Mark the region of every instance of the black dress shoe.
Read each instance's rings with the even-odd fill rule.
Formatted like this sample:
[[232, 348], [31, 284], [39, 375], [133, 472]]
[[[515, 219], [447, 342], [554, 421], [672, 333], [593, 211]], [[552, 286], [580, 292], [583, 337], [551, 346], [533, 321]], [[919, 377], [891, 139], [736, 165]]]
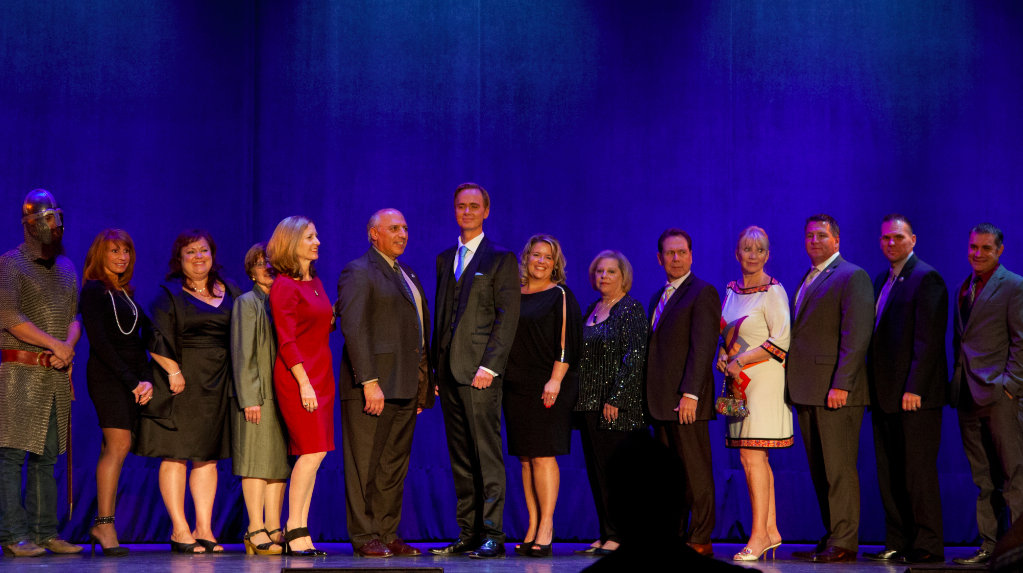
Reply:
[[952, 562], [962, 565], [969, 565], [984, 564], [991, 560], [992, 552], [984, 549], [978, 549], [974, 554], [968, 557], [960, 558], [954, 558]]
[[434, 555], [459, 555], [476, 549], [479, 545], [478, 543], [472, 540], [465, 540], [459, 539], [447, 546], [429, 549], [429, 552]]
[[874, 561], [898, 561], [903, 557], [903, 553], [897, 550], [888, 548], [887, 547], [881, 551], [874, 553], [862, 553], [864, 558]]
[[491, 539], [487, 539], [477, 549], [468, 553], [467, 556], [474, 559], [481, 559], [502, 557], [506, 556], [504, 544]]
[[919, 549], [914, 549], [898, 557], [899, 562], [908, 564], [925, 563], [935, 563], [944, 562], [944, 556], [933, 554], [927, 550]]

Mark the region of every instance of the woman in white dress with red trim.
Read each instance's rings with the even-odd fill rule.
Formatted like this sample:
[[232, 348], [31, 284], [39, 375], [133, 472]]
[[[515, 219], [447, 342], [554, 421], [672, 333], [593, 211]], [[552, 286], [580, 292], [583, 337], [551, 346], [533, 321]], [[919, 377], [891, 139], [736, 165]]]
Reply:
[[773, 475], [768, 458], [769, 449], [789, 447], [793, 444], [793, 423], [791, 410], [785, 402], [785, 380], [784, 361], [789, 344], [790, 324], [788, 298], [782, 285], [763, 271], [769, 256], [769, 241], [766, 232], [760, 227], [750, 226], [740, 234], [736, 250], [736, 257], [742, 267], [742, 279], [728, 283], [722, 314], [722, 344], [719, 350], [717, 368], [725, 374], [735, 396], [745, 397], [749, 414], [746, 418], [729, 417], [726, 446], [739, 449], [751, 499], [753, 521], [750, 536], [745, 548], [733, 557], [738, 561], [754, 561], [780, 545], [782, 540], [777, 527]]

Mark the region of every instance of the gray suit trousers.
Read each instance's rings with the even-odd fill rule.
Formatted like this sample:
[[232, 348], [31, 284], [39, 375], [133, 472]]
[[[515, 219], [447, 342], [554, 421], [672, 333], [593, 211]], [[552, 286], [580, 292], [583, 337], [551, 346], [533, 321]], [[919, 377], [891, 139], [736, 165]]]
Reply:
[[966, 455], [970, 464], [973, 480], [979, 491], [976, 508], [978, 531], [982, 539], [981, 549], [992, 550], [998, 537], [998, 516], [1003, 502], [994, 493], [999, 486], [1014, 523], [1023, 516], [1023, 423], [1021, 419], [1022, 398], [1013, 399], [1003, 395], [987, 406], [978, 406], [971, 400], [969, 389], [964, 387], [958, 414], [960, 430]]
[[798, 421], [806, 450], [812, 479], [826, 532], [823, 542], [824, 546], [835, 546], [852, 551], [858, 551], [858, 532], [860, 512], [860, 493], [858, 475], [856, 466], [860, 429], [865, 408], [861, 406], [846, 406], [834, 411], [822, 406], [796, 405]]
[[363, 413], [365, 400], [343, 400], [341, 418], [348, 531], [355, 549], [374, 539], [389, 543], [396, 538], [401, 515], [404, 484], [407, 474], [416, 419], [416, 398], [404, 400], [386, 400], [383, 411], [378, 417]]

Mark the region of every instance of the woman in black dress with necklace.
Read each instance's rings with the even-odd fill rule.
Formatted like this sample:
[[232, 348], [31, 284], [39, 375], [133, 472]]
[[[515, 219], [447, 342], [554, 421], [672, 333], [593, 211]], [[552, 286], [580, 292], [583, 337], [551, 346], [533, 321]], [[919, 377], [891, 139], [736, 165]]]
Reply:
[[[194, 229], [180, 233], [172, 248], [169, 273], [152, 307], [154, 339], [149, 352], [160, 367], [154, 368], [155, 396], [140, 424], [135, 450], [138, 455], [163, 458], [159, 475], [160, 491], [172, 523], [171, 550], [185, 553], [223, 552], [212, 531], [212, 513], [217, 485], [217, 460], [230, 457], [229, 420], [229, 389], [232, 383], [230, 347], [230, 330], [233, 302], [240, 294], [237, 285], [219, 276], [220, 265], [216, 264], [216, 246], [208, 231]], [[189, 528], [184, 509], [186, 482], [191, 493], [195, 509], [195, 529]], [[187, 474], [189, 461], [192, 465], [191, 476]]]
[[569, 454], [571, 413], [578, 395], [578, 350], [582, 324], [581, 312], [573, 294], [565, 285], [565, 260], [558, 241], [549, 235], [534, 235], [527, 243], [520, 256], [521, 300], [520, 316], [505, 375], [503, 404], [507, 431], [509, 454], [519, 457], [522, 467], [522, 479], [529, 521], [524, 543], [516, 547], [516, 553], [537, 557], [550, 556], [553, 533], [553, 515], [559, 490], [560, 472], [555, 456]]
[[90, 531], [94, 550], [96, 542], [102, 546], [104, 556], [124, 556], [129, 550], [119, 546], [114, 521], [117, 487], [123, 462], [131, 446], [131, 438], [138, 421], [140, 407], [148, 403], [153, 395], [152, 377], [142, 333], [149, 329], [149, 320], [132, 298], [133, 288], [130, 283], [136, 257], [133, 241], [126, 231], [107, 228], [96, 236], [85, 258], [84, 279], [79, 306], [90, 349], [87, 367], [87, 385], [103, 435], [102, 448], [96, 471], [97, 491], [97, 517]]

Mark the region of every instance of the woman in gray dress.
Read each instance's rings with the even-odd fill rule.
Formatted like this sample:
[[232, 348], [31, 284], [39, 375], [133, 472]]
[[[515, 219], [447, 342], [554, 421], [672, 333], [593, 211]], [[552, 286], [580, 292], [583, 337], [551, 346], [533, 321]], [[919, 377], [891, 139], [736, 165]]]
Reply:
[[251, 246], [245, 257], [246, 273], [254, 283], [253, 290], [238, 297], [232, 310], [231, 341], [235, 397], [232, 418], [232, 442], [233, 472], [242, 478], [242, 491], [249, 518], [249, 525], [244, 541], [247, 554], [274, 555], [282, 553], [280, 522], [285, 484], [290, 474], [285, 436], [274, 399], [273, 380], [273, 366], [276, 350], [276, 342], [268, 308], [268, 294], [274, 279], [266, 259], [265, 247], [262, 243]]

